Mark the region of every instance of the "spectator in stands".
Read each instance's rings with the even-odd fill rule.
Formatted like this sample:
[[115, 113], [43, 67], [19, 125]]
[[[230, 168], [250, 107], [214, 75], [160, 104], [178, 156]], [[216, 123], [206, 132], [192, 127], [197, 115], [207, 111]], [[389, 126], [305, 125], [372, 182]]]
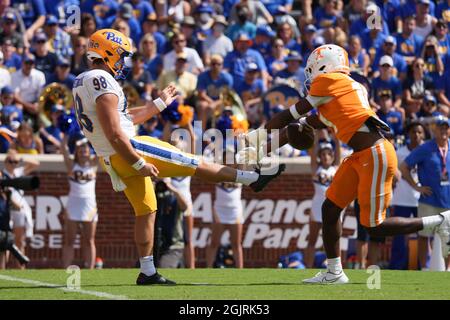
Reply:
[[423, 48], [421, 56], [425, 64], [425, 70], [428, 75], [432, 78], [434, 82], [438, 82], [440, 77], [444, 74], [444, 64], [442, 59], [439, 53], [438, 42], [437, 37], [431, 35], [426, 38]]
[[7, 70], [11, 73], [12, 73], [20, 69], [21, 67], [22, 60], [20, 55], [16, 53], [15, 47], [14, 47], [11, 39], [5, 39], [2, 45], [3, 60], [3, 64]]
[[97, 23], [94, 16], [92, 14], [88, 13], [82, 13], [81, 18], [81, 26], [79, 35], [84, 37], [88, 39], [97, 29]]
[[157, 1], [155, 4], [156, 16], [158, 17], [158, 21], [160, 28], [163, 32], [167, 31], [167, 27], [171, 26], [176, 23], [181, 23], [185, 16], [191, 15], [191, 6], [188, 1], [180, 0], [170, 0], [166, 1]]
[[413, 30], [414, 34], [421, 36], [422, 38], [426, 38], [431, 32], [433, 28], [437, 21], [437, 19], [430, 14], [430, 0], [418, 0], [416, 6], [416, 15], [415, 13], [416, 21], [416, 27], [414, 31]]
[[313, 24], [309, 24], [304, 28], [304, 32], [302, 33], [302, 37], [301, 54], [304, 58], [304, 64], [306, 64], [306, 59], [315, 48], [314, 43], [314, 39], [316, 38], [317, 34], [317, 29]]
[[38, 33], [33, 37], [32, 46], [32, 50], [34, 54], [36, 59], [35, 64], [36, 68], [44, 73], [46, 78], [55, 71], [56, 66], [58, 58], [55, 54], [49, 51], [48, 39], [45, 33]]
[[[420, 193], [412, 188], [405, 179], [398, 177], [398, 181], [396, 181], [392, 200], [392, 210], [393, 216], [406, 218], [417, 217], [417, 213], [419, 202]], [[412, 122], [406, 127], [405, 132], [407, 135], [407, 143], [396, 151], [399, 165], [403, 162], [406, 157], [416, 148], [422, 144], [425, 140], [427, 130], [424, 125], [419, 122]], [[394, 237], [391, 249], [391, 259], [389, 269], [408, 269], [408, 262], [407, 237], [401, 235]], [[411, 171], [411, 176], [416, 183], [418, 183], [417, 168], [415, 165]]]
[[434, 88], [433, 80], [429, 76], [425, 74], [425, 65], [423, 59], [416, 57], [411, 65], [411, 71], [403, 85], [404, 89], [404, 100], [406, 104], [406, 109], [408, 117], [409, 116], [413, 115], [419, 111], [422, 105], [426, 90], [430, 90]]
[[255, 24], [250, 21], [250, 13], [249, 9], [245, 4], [239, 3], [236, 8], [237, 21], [229, 26], [225, 34], [233, 41], [237, 38], [239, 34], [244, 33], [248, 35], [250, 39], [254, 39], [256, 35], [256, 30], [257, 28]]
[[88, 42], [88, 39], [82, 36], [76, 36], [73, 42], [74, 44], [74, 53], [71, 57], [71, 63], [70, 68], [71, 72], [76, 76], [83, 72], [88, 70], [88, 60], [86, 55]]
[[18, 30], [17, 18], [15, 14], [11, 11], [7, 11], [2, 17], [1, 23], [0, 36], [0, 45], [2, 45], [6, 39], [10, 39], [14, 48], [15, 46], [17, 54], [22, 54], [24, 47], [24, 39], [23, 35]]
[[166, 53], [166, 38], [162, 33], [158, 31], [158, 20], [156, 16], [157, 15], [148, 15], [144, 21], [142, 28], [143, 30], [143, 37], [147, 36], [149, 34], [153, 36], [155, 41], [156, 41], [156, 51], [158, 54], [162, 54]]
[[153, 89], [152, 78], [150, 73], [145, 68], [144, 57], [139, 53], [135, 53], [132, 57], [132, 66], [131, 71], [126, 78], [126, 82], [132, 85], [137, 91], [137, 92], [142, 100], [148, 99], [151, 100], [151, 94]]
[[70, 35], [61, 29], [58, 24], [58, 20], [54, 15], [48, 15], [44, 27], [44, 31], [48, 39], [49, 51], [56, 54], [60, 58], [70, 59], [73, 54], [73, 50]]
[[301, 47], [299, 43], [298, 42], [292, 27], [289, 23], [286, 22], [281, 24], [278, 27], [278, 31], [277, 33], [278, 37], [282, 39], [286, 48], [290, 51], [296, 51], [300, 53], [301, 51]]
[[23, 106], [23, 108], [25, 119], [34, 118], [38, 111], [38, 100], [42, 90], [46, 82], [44, 73], [35, 68], [35, 58], [31, 53], [24, 56], [21, 69], [13, 73], [11, 77], [11, 85], [15, 93], [15, 98], [17, 103]]
[[287, 80], [290, 85], [293, 86], [299, 90], [302, 90], [305, 79], [306, 81], [304, 70], [302, 66], [303, 59], [300, 54], [296, 51], [292, 51], [285, 59], [286, 64], [287, 64], [286, 68], [282, 70], [275, 74], [274, 78], [276, 83], [278, 79], [282, 79]]
[[[103, 20], [103, 23], [98, 28], [107, 28], [115, 23], [115, 21], [120, 20], [124, 23], [128, 25], [129, 29], [129, 34], [131, 38], [135, 44], [139, 43], [142, 32], [141, 27], [137, 19], [134, 17], [132, 4], [128, 3], [121, 3], [117, 12], [117, 13]], [[119, 29], [116, 30], [120, 31]]]
[[[119, 5], [118, 1], [114, 0], [86, 0], [81, 3], [80, 8], [82, 13], [88, 13], [93, 16], [96, 20], [96, 24], [100, 27], [104, 25], [105, 21], [104, 20], [116, 14], [119, 9]], [[84, 37], [89, 35], [83, 34]]]
[[362, 45], [363, 47], [369, 55], [371, 59], [372, 62], [375, 57], [376, 53], [381, 47], [383, 43], [386, 36], [382, 31], [382, 29], [376, 28], [364, 28], [363, 31], [360, 35], [362, 41]]
[[196, 22], [192, 16], [186, 16], [180, 26], [180, 30], [183, 35], [184, 35], [186, 40], [187, 40], [186, 46], [190, 48], [194, 49], [198, 52], [200, 56], [203, 56], [202, 52], [203, 48], [202, 42], [198, 39], [196, 32]]
[[387, 124], [390, 128], [394, 135], [403, 135], [403, 122], [404, 120], [401, 112], [397, 111], [393, 106], [392, 92], [388, 91], [381, 91], [380, 95], [378, 100], [380, 108], [377, 112], [378, 117]]
[[401, 84], [397, 77], [393, 76], [393, 71], [394, 63], [392, 57], [385, 55], [379, 61], [380, 71], [380, 75], [372, 80], [372, 88], [373, 92], [372, 97], [372, 105], [375, 105], [376, 110], [380, 110], [379, 100], [383, 94], [389, 92], [394, 102], [394, 108], [398, 111], [404, 114], [404, 109], [401, 108], [402, 96], [402, 89]]
[[344, 30], [347, 30], [350, 36], [358, 33], [363, 30], [358, 30], [353, 27], [353, 25], [358, 23], [361, 19], [362, 20], [366, 12], [366, 8], [367, 0], [350, 0], [348, 4], [344, 8], [342, 16], [340, 19], [343, 26]]
[[198, 74], [203, 71], [204, 65], [197, 51], [191, 48], [186, 47], [186, 39], [184, 35], [180, 33], [177, 33], [172, 37], [171, 42], [174, 49], [166, 54], [164, 56], [163, 61], [164, 71], [169, 71], [175, 69], [175, 62], [177, 57], [180, 53], [184, 53], [187, 58], [187, 71], [194, 74]]
[[448, 112], [442, 113], [438, 111], [437, 101], [434, 95], [427, 91], [420, 110], [417, 114], [417, 118], [427, 118], [439, 116], [447, 115]]
[[271, 54], [271, 42], [273, 38], [277, 35], [273, 31], [269, 25], [263, 25], [265, 26], [260, 26], [257, 28], [256, 35], [252, 48], [260, 53], [266, 61], [268, 61], [267, 60]]
[[17, 138], [15, 142], [11, 145], [11, 149], [15, 150], [20, 154], [42, 154], [44, 153], [42, 140], [38, 136], [33, 134], [33, 128], [26, 122], [22, 122], [17, 131]]
[[163, 135], [163, 132], [157, 128], [158, 124], [158, 116], [154, 116], [139, 126], [138, 131], [138, 135], [143, 136], [145, 135], [161, 139]]
[[224, 58], [228, 53], [233, 51], [233, 43], [228, 37], [223, 34], [228, 24], [225, 17], [219, 15], [214, 18], [214, 22], [212, 26], [212, 31], [207, 37], [203, 43], [203, 59], [206, 65], [210, 65], [210, 57], [217, 54]]
[[408, 64], [411, 65], [415, 58], [420, 55], [423, 44], [424, 39], [418, 35], [414, 33], [416, 26], [416, 21], [414, 16], [408, 16], [403, 19], [403, 28], [401, 33], [396, 35], [397, 45], [397, 53], [403, 56], [403, 57]]
[[[31, 208], [25, 198], [23, 190], [12, 188], [8, 188], [11, 192], [11, 199], [16, 205], [10, 212], [10, 217], [12, 222], [15, 241], [15, 244], [21, 252], [25, 254], [26, 238], [32, 237], [33, 233], [33, 224]], [[40, 164], [38, 160], [30, 158], [25, 159], [21, 158], [16, 150], [9, 150], [5, 160], [5, 165], [2, 174], [6, 179], [10, 179], [28, 175], [37, 169]], [[24, 266], [20, 265], [16, 259], [15, 261], [15, 267], [24, 269]]]
[[349, 38], [348, 55], [350, 70], [355, 71], [367, 77], [370, 64], [370, 58], [361, 45], [361, 40], [359, 36], [354, 35]]
[[266, 87], [269, 81], [269, 76], [265, 62], [263, 58], [260, 53], [250, 48], [252, 43], [252, 42], [248, 35], [244, 33], [240, 33], [237, 37], [234, 42], [235, 48], [232, 52], [228, 53], [224, 60], [224, 67], [233, 77], [235, 86], [244, 80], [244, 76], [246, 68], [251, 63], [256, 63], [261, 71], [263, 80]]
[[444, 1], [446, 0], [442, 1], [437, 5], [435, 12], [436, 13], [435, 17], [439, 19], [443, 19], [447, 21], [447, 23], [450, 23], [446, 17], [449, 17], [450, 13], [450, 0]]
[[198, 117], [202, 124], [203, 131], [206, 128], [208, 120], [214, 110], [221, 106], [222, 100], [221, 102], [220, 96], [222, 91], [227, 88], [232, 89], [233, 87], [233, 77], [227, 72], [223, 71], [223, 59], [221, 55], [216, 54], [211, 56], [210, 69], [203, 72], [199, 75], [197, 86], [198, 102], [197, 107]]
[[98, 213], [95, 190], [98, 162], [97, 157], [91, 155], [91, 150], [89, 146], [88, 141], [84, 136], [73, 138], [75, 147], [73, 161], [68, 147], [69, 139], [66, 134], [62, 143], [61, 150], [64, 158], [64, 162], [67, 170], [70, 189], [65, 212], [63, 258], [63, 267], [67, 267], [72, 264], [74, 257], [74, 248], [78, 229], [81, 225], [81, 242], [82, 259], [84, 263], [83, 267], [90, 269], [94, 268], [96, 257], [95, 237], [98, 218]]
[[136, 19], [138, 19], [140, 25], [142, 26], [147, 18], [147, 17], [151, 16], [156, 17], [156, 13], [153, 6], [151, 2], [143, 0], [131, 0], [128, 2], [132, 5], [133, 11], [137, 13]]
[[241, 0], [233, 5], [231, 9], [230, 17], [229, 18], [231, 22], [238, 22], [239, 19], [237, 13], [239, 6], [247, 6], [250, 13], [250, 22], [258, 26], [264, 25], [268, 25], [272, 24], [273, 20], [272, 16], [265, 6], [261, 1], [247, 0]]
[[141, 39], [139, 46], [139, 53], [142, 55], [145, 67], [145, 68], [150, 74], [153, 79], [157, 79], [161, 73], [163, 68], [163, 61], [161, 56], [157, 52], [157, 44], [155, 38], [151, 33], [146, 33]]
[[270, 75], [273, 76], [282, 70], [284, 70], [287, 66], [285, 59], [288, 54], [288, 50], [285, 48], [283, 40], [279, 38], [275, 38], [271, 44], [271, 54], [266, 62]]
[[[379, 30], [382, 35], [385, 36], [389, 34], [388, 26], [385, 20], [380, 14], [381, 10], [376, 4], [372, 2], [368, 2], [365, 8], [361, 13], [356, 15], [361, 17], [351, 23], [348, 30], [350, 36], [354, 35], [358, 35], [362, 37], [364, 33], [371, 29], [375, 29]], [[381, 29], [380, 26], [374, 26], [378, 28], [372, 28], [373, 26], [368, 27], [368, 23], [371, 23], [372, 19], [369, 18], [374, 15], [378, 15], [382, 20], [376, 22], [381, 22]], [[380, 3], [380, 1], [377, 2]]]
[[440, 103], [447, 108], [450, 108], [450, 69], [447, 69], [443, 76], [442, 76], [440, 81], [436, 84], [436, 92]]
[[381, 48], [377, 53], [373, 62], [374, 78], [378, 76], [379, 67], [378, 69], [380, 59], [384, 56], [388, 56], [393, 59], [393, 63], [392, 74], [398, 78], [401, 82], [406, 78], [407, 64], [405, 60], [402, 55], [396, 53], [396, 48], [397, 44], [396, 40], [393, 36], [389, 36], [385, 38], [385, 39]]
[[287, 13], [290, 13], [292, 9], [293, 4], [294, 0], [261, 0], [261, 1], [267, 9], [271, 15], [275, 15], [277, 11], [283, 11]]
[[11, 75], [9, 71], [3, 66], [4, 58], [3, 53], [4, 52], [0, 51], [0, 89], [1, 89], [6, 86], [10, 86], [11, 84]]
[[60, 58], [57, 62], [55, 72], [47, 76], [47, 84], [53, 83], [54, 82], [59, 83], [64, 85], [70, 90], [72, 90], [73, 86], [76, 76], [70, 72], [70, 61], [64, 58]]
[[448, 55], [450, 52], [450, 36], [448, 32], [448, 24], [445, 20], [441, 19], [439, 19], [435, 26], [432, 34], [437, 38], [438, 42], [438, 50], [441, 57], [441, 59], [445, 59], [444, 57]]
[[258, 66], [258, 65], [254, 63], [247, 64], [247, 66], [243, 82], [234, 83], [234, 88], [237, 93], [241, 98], [245, 108], [249, 122], [254, 126], [256, 123], [260, 123], [263, 121], [262, 116], [262, 97], [263, 93], [267, 90], [263, 81], [261, 77], [261, 71]]
[[[434, 138], [424, 143], [415, 149], [408, 155], [400, 166], [402, 176], [412, 188], [420, 193], [418, 212], [418, 217], [427, 217], [437, 213], [450, 209], [450, 182], [448, 170], [450, 168], [449, 139], [449, 122], [447, 118], [438, 118], [433, 127], [433, 132]], [[419, 259], [422, 270], [427, 269], [427, 261], [429, 250], [429, 239], [433, 234], [429, 232], [419, 231]], [[418, 171], [419, 185], [411, 175], [411, 170], [417, 165]]]
[[27, 40], [31, 40], [36, 31], [40, 29], [44, 25], [46, 12], [43, 0], [16, 0], [12, 2], [12, 6], [19, 11], [25, 25], [26, 30], [24, 35]]
[[322, 6], [317, 7], [314, 12], [315, 24], [318, 29], [323, 29], [331, 27], [336, 27], [337, 25], [338, 19], [341, 15], [341, 9], [340, 11], [339, 1], [335, 0], [324, 0]]
[[[241, 196], [242, 190], [242, 184], [228, 182], [215, 185], [215, 198], [213, 210], [213, 219], [211, 241], [206, 253], [207, 267], [213, 268], [218, 249], [221, 244], [221, 238], [224, 231], [227, 230], [230, 232], [230, 240], [236, 268], [243, 268], [244, 262], [242, 243], [243, 223], [244, 222]], [[225, 150], [223, 157], [234, 159], [235, 152], [233, 145]]]
[[210, 4], [210, 3], [203, 1], [203, 2], [196, 6], [196, 7], [193, 14], [193, 19], [195, 19], [197, 27], [198, 27], [198, 31], [203, 34], [207, 34], [211, 28], [214, 21], [213, 17], [215, 13], [214, 9]]
[[59, 128], [58, 123], [59, 118], [65, 111], [64, 106], [58, 104], [54, 104], [50, 110], [50, 119], [51, 124], [43, 129], [43, 127], [39, 130], [40, 136], [42, 140], [44, 149], [44, 153], [49, 154], [53, 154], [60, 153], [61, 149], [61, 142], [63, 139], [63, 134]]
[[185, 104], [192, 105], [192, 100], [196, 89], [197, 83], [197, 76], [194, 74], [188, 71], [188, 56], [185, 52], [181, 52], [177, 54], [175, 62], [175, 69], [163, 72], [158, 79], [156, 86], [160, 91], [171, 83], [175, 85], [180, 95]]
[[22, 109], [15, 103], [14, 90], [10, 86], [6, 86], [1, 89], [0, 94], [1, 113], [3, 117], [2, 120], [2, 125], [8, 125], [9, 129], [16, 131], [18, 127], [23, 120], [23, 114]]
[[[118, 18], [116, 20], [115, 18], [113, 25], [112, 23], [111, 28], [116, 30], [122, 33], [129, 38], [130, 38], [131, 34], [129, 25], [128, 24], [124, 19]], [[133, 48], [135, 46], [134, 42], [133, 40], [132, 44]]]

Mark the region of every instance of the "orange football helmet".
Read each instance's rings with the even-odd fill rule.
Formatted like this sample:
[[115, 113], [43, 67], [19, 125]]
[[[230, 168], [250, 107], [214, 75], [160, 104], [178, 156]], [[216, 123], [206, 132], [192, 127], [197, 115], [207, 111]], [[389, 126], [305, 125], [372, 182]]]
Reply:
[[116, 79], [124, 79], [131, 66], [132, 47], [130, 39], [119, 31], [112, 29], [101, 29], [92, 34], [89, 40], [87, 55], [88, 59], [92, 61], [96, 59], [102, 59], [113, 73]]

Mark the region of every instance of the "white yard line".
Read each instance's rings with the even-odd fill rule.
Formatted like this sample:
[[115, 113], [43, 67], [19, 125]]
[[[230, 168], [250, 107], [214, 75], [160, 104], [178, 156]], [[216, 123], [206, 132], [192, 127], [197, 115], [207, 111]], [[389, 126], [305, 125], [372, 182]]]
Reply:
[[4, 275], [0, 275], [0, 280], [10, 281], [15, 282], [19, 282], [36, 286], [52, 288], [61, 290], [67, 292], [72, 293], [76, 293], [85, 295], [89, 295], [101, 298], [116, 300], [128, 300], [128, 297], [120, 295], [115, 295], [104, 292], [84, 290], [80, 289], [71, 289], [57, 284], [47, 283], [39, 281], [9, 276]]

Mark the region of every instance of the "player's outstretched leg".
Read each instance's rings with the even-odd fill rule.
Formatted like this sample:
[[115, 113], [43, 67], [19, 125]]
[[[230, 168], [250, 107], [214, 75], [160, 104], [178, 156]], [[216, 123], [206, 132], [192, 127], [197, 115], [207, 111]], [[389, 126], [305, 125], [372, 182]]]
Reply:
[[262, 191], [270, 182], [281, 174], [285, 170], [286, 164], [279, 164], [276, 168], [265, 173], [258, 169], [254, 171], [249, 171], [239, 170], [229, 167], [214, 163], [203, 161], [201, 161], [196, 170], [194, 175], [206, 181], [217, 183], [224, 182], [234, 182], [241, 183], [250, 187], [253, 191], [258, 192]]
[[323, 228], [322, 233], [324, 246], [327, 258], [327, 270], [317, 274], [312, 278], [303, 280], [303, 283], [308, 284], [344, 284], [350, 281], [343, 271], [340, 255], [340, 243], [339, 243], [342, 232], [342, 227], [340, 217], [340, 215], [343, 209], [340, 208], [327, 198], [322, 205], [322, 212]]

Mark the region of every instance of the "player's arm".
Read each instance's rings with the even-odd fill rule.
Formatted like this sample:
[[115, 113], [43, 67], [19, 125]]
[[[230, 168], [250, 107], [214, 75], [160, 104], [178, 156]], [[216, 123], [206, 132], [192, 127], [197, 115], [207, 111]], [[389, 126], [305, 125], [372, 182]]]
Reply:
[[106, 137], [115, 151], [128, 163], [139, 172], [142, 176], [156, 176], [160, 173], [155, 166], [145, 162], [136, 152], [133, 148], [127, 136], [121, 129], [119, 115], [117, 111], [118, 99], [118, 95], [111, 93], [105, 93], [97, 98], [96, 103], [96, 110], [100, 124]]
[[313, 107], [307, 99], [308, 98], [301, 98], [297, 103], [293, 105], [288, 109], [282, 111], [278, 113], [270, 120], [265, 124], [264, 128], [268, 130], [279, 129], [283, 128], [293, 121], [300, 119], [301, 116], [309, 112]]
[[154, 116], [162, 111], [169, 105], [173, 102], [177, 95], [177, 90], [175, 86], [170, 85], [163, 89], [159, 98], [151, 101], [147, 101], [145, 106], [136, 107], [128, 110], [129, 115], [130, 115], [134, 125], [143, 123]]

